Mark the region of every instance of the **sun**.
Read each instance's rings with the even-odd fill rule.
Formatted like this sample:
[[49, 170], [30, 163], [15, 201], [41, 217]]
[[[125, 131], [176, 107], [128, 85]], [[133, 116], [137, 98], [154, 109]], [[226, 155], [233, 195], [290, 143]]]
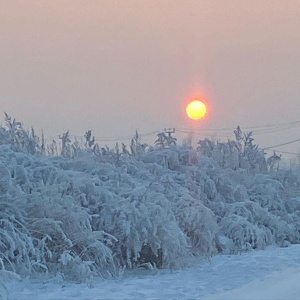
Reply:
[[187, 105], [186, 109], [186, 113], [188, 117], [194, 120], [198, 120], [202, 118], [206, 115], [207, 111], [206, 105], [201, 101], [197, 100], [193, 100]]

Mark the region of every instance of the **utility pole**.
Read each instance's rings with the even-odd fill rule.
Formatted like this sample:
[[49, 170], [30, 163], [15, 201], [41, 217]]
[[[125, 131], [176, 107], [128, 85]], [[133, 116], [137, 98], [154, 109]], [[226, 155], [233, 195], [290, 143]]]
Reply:
[[174, 133], [175, 133], [175, 128], [165, 128], [164, 131], [167, 135], [168, 134], [169, 137], [171, 137], [171, 134]]
[[171, 133], [175, 133], [175, 128], [165, 128], [164, 130], [164, 134], [167, 134], [167, 136], [165, 136], [165, 139], [169, 148], [171, 146], [176, 146], [176, 143], [177, 139], [172, 137]]

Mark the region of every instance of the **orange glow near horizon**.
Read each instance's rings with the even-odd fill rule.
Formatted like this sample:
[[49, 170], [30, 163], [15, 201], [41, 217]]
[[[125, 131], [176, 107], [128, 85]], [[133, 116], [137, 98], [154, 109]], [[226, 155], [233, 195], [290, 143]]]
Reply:
[[201, 119], [206, 115], [207, 111], [206, 105], [202, 101], [198, 100], [193, 100], [187, 105], [186, 109], [186, 113], [189, 118], [195, 120], [199, 120]]

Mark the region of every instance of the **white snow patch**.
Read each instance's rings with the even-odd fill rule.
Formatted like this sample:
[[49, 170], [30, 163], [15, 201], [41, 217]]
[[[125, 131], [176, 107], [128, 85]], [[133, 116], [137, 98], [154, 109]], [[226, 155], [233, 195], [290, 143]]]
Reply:
[[293, 245], [287, 248], [270, 247], [266, 250], [253, 251], [239, 255], [219, 255], [214, 257], [208, 262], [200, 262], [192, 268], [170, 272], [170, 270], [160, 270], [155, 272], [147, 270], [126, 271], [122, 279], [114, 280], [107, 280], [95, 279], [93, 288], [89, 288], [87, 284], [75, 284], [63, 282], [59, 280], [26, 279], [21, 282], [10, 283], [10, 294], [8, 299], [13, 300], [39, 300], [43, 299], [51, 300], [58, 299], [63, 300], [72, 299], [85, 300], [108, 299], [222, 299], [299, 299], [300, 291], [299, 285], [300, 279], [300, 245]]
[[226, 292], [214, 295], [211, 297], [206, 298], [206, 300], [236, 300], [250, 300], [248, 299], [255, 300], [276, 300], [274, 299], [283, 300], [300, 300], [300, 268], [292, 268], [286, 270], [274, 273], [267, 278], [262, 280], [258, 279], [240, 288], [236, 289]]

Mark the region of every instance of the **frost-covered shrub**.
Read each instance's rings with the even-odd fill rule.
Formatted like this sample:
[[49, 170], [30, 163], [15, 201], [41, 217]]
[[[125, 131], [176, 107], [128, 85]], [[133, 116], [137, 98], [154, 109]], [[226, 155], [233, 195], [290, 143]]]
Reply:
[[74, 256], [70, 254], [70, 251], [65, 250], [61, 255], [59, 260], [61, 264], [61, 266], [60, 270], [63, 274], [65, 279], [69, 281], [74, 281], [77, 283], [81, 283], [85, 281], [89, 278], [93, 277], [93, 273], [91, 271], [91, 267], [93, 263], [92, 261], [83, 261], [78, 255]]
[[36, 154], [40, 152], [39, 140], [32, 127], [31, 132], [26, 131], [23, 127], [21, 123], [12, 118], [5, 113], [5, 118], [6, 128], [2, 128], [2, 135], [1, 135], [3, 139], [2, 143], [7, 141], [11, 145], [14, 150], [19, 151], [25, 151], [31, 154]]
[[113, 148], [99, 146], [88, 130], [85, 136], [85, 142], [71, 141], [69, 133], [62, 135], [61, 144], [54, 142], [47, 146], [42, 136], [42, 146], [33, 131], [28, 134], [19, 122], [7, 118], [7, 128], [0, 127], [0, 259], [4, 270], [22, 275], [43, 273], [54, 274], [76, 282], [91, 282], [93, 276], [112, 277], [117, 275], [121, 267], [133, 268], [141, 266], [174, 268], [189, 265], [195, 255], [207, 257], [221, 251], [235, 253], [252, 249], [261, 249], [275, 243], [281, 246], [300, 242], [299, 170], [295, 169], [285, 172], [273, 170], [272, 174], [266, 174], [264, 155], [253, 142], [252, 134], [243, 135], [237, 128], [235, 141], [217, 142], [206, 139], [199, 143], [198, 151], [190, 146], [177, 147], [175, 139], [162, 134], [154, 147], [142, 144], [138, 134], [133, 138], [130, 146], [116, 144]]
[[150, 151], [145, 154], [141, 157], [142, 161], [146, 163], [155, 163], [167, 169], [174, 170], [178, 169], [180, 165], [179, 161], [178, 154], [175, 150], [176, 149], [157, 149], [159, 150]]
[[0, 271], [0, 298], [1, 300], [5, 300], [8, 299], [9, 292], [8, 283], [14, 280], [19, 280], [21, 279], [19, 275], [14, 272], [5, 270], [4, 268], [2, 259], [0, 259], [0, 263], [2, 267], [2, 268]]
[[[253, 248], [263, 248], [267, 245], [275, 243], [279, 245], [283, 245], [287, 242], [296, 243], [299, 239], [298, 222], [294, 221], [298, 218], [295, 214], [291, 214], [293, 218], [287, 213], [292, 211], [292, 207], [297, 207], [297, 202], [289, 198], [286, 190], [281, 183], [273, 179], [269, 175], [263, 174], [249, 175], [248, 171], [225, 169], [215, 164], [208, 159], [201, 159], [201, 172], [197, 171], [193, 173], [198, 191], [204, 205], [212, 210], [219, 225], [221, 235], [225, 235], [231, 242], [227, 243], [224, 247], [231, 247], [230, 251], [234, 249], [241, 251]], [[197, 190], [194, 183], [192, 190], [195, 195]]]
[[[131, 192], [121, 195], [121, 197], [111, 194], [102, 194], [100, 202], [96, 203], [97, 210], [92, 211], [99, 216], [94, 219], [93, 228], [103, 228], [106, 232], [114, 234], [118, 241], [116, 248], [121, 264], [124, 264], [131, 268], [136, 265], [149, 260], [149, 257], [141, 257], [141, 253], [146, 245], [153, 251], [148, 255], [154, 255], [156, 262], [165, 267], [170, 265], [178, 267], [187, 263], [183, 261], [190, 255], [186, 237], [177, 224], [169, 203], [163, 195], [153, 192], [148, 193], [143, 189], [136, 189]], [[161, 254], [161, 261], [157, 260]]]
[[6, 129], [1, 126], [0, 129], [0, 145], [5, 145], [9, 144], [10, 140], [9, 139], [9, 135]]
[[0, 193], [1, 195], [5, 194], [10, 190], [11, 186], [11, 175], [9, 171], [5, 166], [4, 164], [0, 163]]
[[236, 215], [230, 215], [229, 217], [225, 217], [220, 223], [221, 231], [223, 234], [231, 239], [233, 243], [233, 249], [229, 249], [234, 253], [249, 250], [252, 248], [257, 249], [264, 249], [267, 244], [267, 237], [268, 239], [267, 233], [256, 225], [250, 222], [246, 218]]
[[219, 229], [216, 220], [212, 211], [208, 208], [203, 205], [200, 201], [196, 201], [193, 198], [185, 196], [180, 198], [177, 203], [177, 211], [176, 216], [179, 222], [180, 226], [190, 239], [192, 247], [193, 253], [194, 253], [206, 256], [210, 256], [216, 253], [217, 242]]
[[[53, 267], [58, 261], [62, 253], [66, 250], [72, 251], [74, 258], [78, 255], [85, 266], [87, 261], [91, 261], [91, 269], [99, 275], [103, 275], [110, 271], [112, 277], [116, 271], [111, 250], [103, 243], [105, 239], [102, 232], [96, 232], [92, 230], [91, 223], [91, 217], [84, 208], [77, 204], [73, 197], [69, 195], [62, 195], [57, 191], [44, 187], [45, 194], [42, 198], [35, 195], [32, 196], [28, 203], [28, 210], [33, 221], [30, 226], [36, 241], [36, 247], [42, 252], [41, 259], [48, 266]], [[76, 259], [76, 264], [78, 263], [78, 259]]]
[[252, 173], [267, 172], [267, 161], [265, 157], [263, 150], [259, 149], [258, 145], [254, 144], [254, 139], [252, 136], [252, 132], [247, 133], [243, 133], [239, 125], [234, 132], [236, 141], [229, 140], [226, 142], [222, 142], [206, 139], [198, 141], [198, 146], [197, 150], [203, 155], [211, 158], [219, 164], [223, 168], [229, 168], [235, 170], [239, 168], [245, 169]]
[[8, 194], [5, 196], [0, 197], [0, 258], [4, 267], [9, 271], [23, 273], [23, 274], [30, 273], [36, 252], [25, 220], [24, 213], [21, 207], [22, 206], [21, 202], [11, 198]]

